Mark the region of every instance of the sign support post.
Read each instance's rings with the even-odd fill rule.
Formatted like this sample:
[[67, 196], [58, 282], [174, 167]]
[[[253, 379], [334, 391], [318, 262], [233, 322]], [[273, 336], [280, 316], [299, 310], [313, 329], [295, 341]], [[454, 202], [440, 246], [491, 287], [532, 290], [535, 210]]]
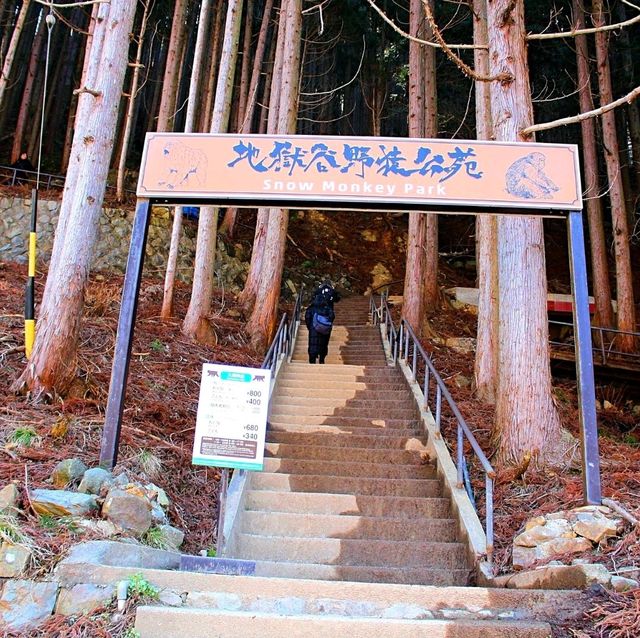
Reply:
[[584, 499], [587, 504], [600, 504], [602, 499], [601, 490], [598, 437], [595, 401], [595, 389], [589, 304], [587, 282], [587, 274], [582, 211], [571, 211], [568, 215], [569, 256], [573, 297], [573, 310], [575, 357], [583, 469], [583, 481]]

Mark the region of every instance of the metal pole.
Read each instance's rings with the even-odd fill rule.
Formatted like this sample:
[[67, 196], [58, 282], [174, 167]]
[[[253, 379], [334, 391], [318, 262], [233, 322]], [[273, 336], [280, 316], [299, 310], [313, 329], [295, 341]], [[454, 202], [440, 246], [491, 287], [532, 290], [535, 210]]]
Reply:
[[28, 263], [28, 275], [25, 294], [24, 328], [25, 340], [25, 357], [30, 360], [35, 337], [35, 286], [36, 264], [36, 246], [37, 234], [36, 230], [37, 220], [38, 190], [34, 188], [31, 195], [31, 214], [29, 240]]
[[136, 315], [151, 209], [149, 199], [139, 199], [137, 205], [132, 231], [130, 247], [125, 275], [109, 392], [105, 416], [105, 422], [101, 441], [100, 466], [112, 469], [117, 461], [121, 424]]
[[600, 504], [602, 499], [601, 490], [597, 422], [595, 403], [595, 389], [587, 278], [582, 211], [571, 211], [568, 217], [569, 254], [571, 273], [571, 283], [573, 295], [573, 313], [575, 344], [576, 373], [583, 463], [583, 479], [584, 499], [587, 504]]
[[218, 494], [218, 522], [217, 529], [216, 556], [219, 557], [223, 555], [225, 542], [224, 533], [224, 528], [226, 504], [229, 472], [229, 468], [222, 468], [220, 483]]

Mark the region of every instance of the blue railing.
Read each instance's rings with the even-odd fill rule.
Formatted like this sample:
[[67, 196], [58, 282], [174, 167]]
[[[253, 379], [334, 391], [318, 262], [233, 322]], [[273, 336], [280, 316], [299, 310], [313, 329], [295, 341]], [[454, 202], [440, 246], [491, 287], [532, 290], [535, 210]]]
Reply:
[[457, 471], [457, 488], [466, 490], [475, 508], [475, 501], [468, 474], [465, 453], [465, 438], [485, 473], [485, 526], [487, 561], [491, 561], [494, 543], [494, 503], [493, 498], [494, 482], [496, 474], [444, 383], [411, 327], [405, 320], [401, 320], [398, 329], [394, 324], [386, 296], [381, 297], [378, 307], [372, 294], [370, 310], [373, 324], [384, 324], [394, 364], [401, 360], [410, 368], [414, 381], [420, 386], [424, 408], [430, 410], [434, 417], [437, 438], [442, 438], [441, 423], [443, 400], [445, 401], [457, 423], [455, 450], [455, 463]]

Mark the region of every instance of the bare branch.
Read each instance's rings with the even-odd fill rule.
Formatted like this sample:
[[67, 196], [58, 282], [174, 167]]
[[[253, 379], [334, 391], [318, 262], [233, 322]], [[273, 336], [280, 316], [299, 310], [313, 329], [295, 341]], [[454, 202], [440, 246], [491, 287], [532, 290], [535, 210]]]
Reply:
[[512, 81], [513, 77], [507, 73], [502, 73], [495, 76], [484, 76], [478, 74], [457, 55], [452, 51], [450, 46], [445, 41], [436, 23], [430, 6], [428, 0], [422, 0], [424, 11], [434, 36], [449, 59], [455, 63], [466, 76], [476, 81], [482, 81], [486, 82], [497, 81]]
[[[374, 0], [366, 0], [371, 6], [383, 19], [386, 22], [399, 34], [408, 39], [417, 43], [435, 48], [441, 48], [441, 44], [420, 39], [413, 36], [403, 30], [399, 27], [375, 4]], [[488, 49], [487, 45], [461, 44], [452, 44], [447, 46], [451, 49]]]
[[596, 109], [575, 116], [563, 118], [549, 122], [533, 125], [522, 130], [520, 134], [527, 136], [537, 131], [548, 130], [560, 126], [569, 124], [578, 123], [589, 118], [599, 116], [620, 106], [625, 103], [630, 103], [640, 95], [640, 85], [626, 95], [610, 103]]
[[[574, 37], [578, 35], [585, 35], [600, 32], [620, 29], [631, 25], [640, 22], [640, 13], [638, 15], [625, 21], [613, 24], [596, 27], [580, 29], [572, 29], [568, 31], [549, 33], [527, 34], [527, 40], [547, 40], [552, 39]], [[623, 3], [640, 11], [640, 8], [627, 0], [622, 0]]]
[[49, 0], [34, 0], [38, 3], [43, 5], [47, 7], [66, 8], [104, 3], [108, 3], [112, 0], [90, 0], [80, 1], [69, 3], [55, 3]]

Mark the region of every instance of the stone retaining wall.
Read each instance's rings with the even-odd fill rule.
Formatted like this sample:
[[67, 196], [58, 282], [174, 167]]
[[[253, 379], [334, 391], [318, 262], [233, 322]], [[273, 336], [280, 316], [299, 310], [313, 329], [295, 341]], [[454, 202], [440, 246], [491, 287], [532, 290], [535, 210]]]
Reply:
[[[105, 208], [100, 218], [99, 235], [92, 263], [92, 269], [124, 272], [129, 248], [130, 236], [134, 213], [126, 210]], [[31, 199], [2, 196], [0, 200], [0, 260], [26, 263], [31, 212]], [[147, 245], [145, 267], [145, 274], [164, 276], [172, 226], [173, 214], [168, 208], [157, 207], [153, 210]], [[60, 201], [44, 201], [38, 202], [37, 237], [37, 258], [39, 265], [48, 263], [52, 251], [54, 232], [57, 224], [60, 207]], [[197, 226], [194, 222], [185, 220], [180, 246], [178, 262], [178, 278], [191, 282], [196, 242]]]

